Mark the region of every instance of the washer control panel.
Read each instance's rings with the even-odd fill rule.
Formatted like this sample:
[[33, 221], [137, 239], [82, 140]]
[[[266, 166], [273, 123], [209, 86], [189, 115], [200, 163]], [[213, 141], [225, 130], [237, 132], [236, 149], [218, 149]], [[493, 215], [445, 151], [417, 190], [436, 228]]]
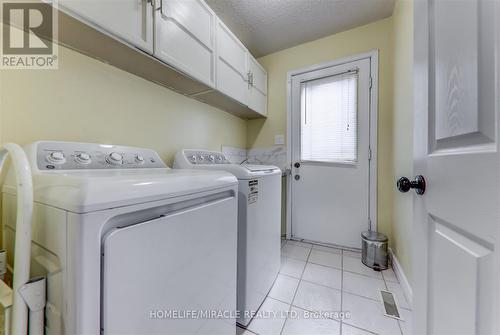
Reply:
[[167, 167], [154, 150], [148, 149], [123, 146], [99, 144], [70, 142], [56, 142], [49, 141], [45, 142], [38, 142], [36, 148], [36, 153], [37, 165], [39, 170], [67, 170], [90, 169], [121, 169], [144, 168], [165, 168]]
[[229, 160], [225, 156], [223, 153], [214, 151], [196, 150], [184, 150], [184, 155], [186, 159], [189, 163], [194, 165], [201, 164], [230, 164]]

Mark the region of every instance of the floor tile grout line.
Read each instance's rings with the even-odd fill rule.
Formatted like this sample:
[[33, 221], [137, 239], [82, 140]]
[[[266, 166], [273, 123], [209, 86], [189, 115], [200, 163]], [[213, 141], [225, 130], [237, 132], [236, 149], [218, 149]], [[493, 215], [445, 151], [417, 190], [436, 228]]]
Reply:
[[351, 327], [361, 330], [365, 332], [366, 332], [370, 333], [368, 334], [379, 335], [379, 333], [376, 333], [370, 330], [357, 326], [347, 323], [345, 324], [349, 326], [350, 327]]
[[286, 277], [300, 280], [301, 279], [288, 274], [279, 272], [278, 275], [286, 276]]
[[341, 267], [335, 267], [326, 265], [313, 262], [309, 261], [307, 263], [311, 264], [325, 267], [338, 270], [342, 270]]
[[302, 279], [301, 281], [306, 282], [306, 283], [315, 285], [325, 288], [337, 291], [341, 291], [341, 289], [339, 288], [337, 288], [314, 282], [311, 281], [306, 279]]
[[[296, 308], [313, 313], [318, 312], [313, 310], [303, 308], [294, 304], [295, 297], [299, 286], [302, 281], [320, 286], [331, 289], [341, 292], [341, 311], [343, 311], [343, 292], [344, 294], [343, 285], [343, 275], [341, 281], [341, 290], [324, 285], [319, 284], [303, 279], [302, 278], [304, 271], [305, 273], [305, 267], [304, 269], [301, 278], [297, 287], [295, 291], [294, 298], [293, 296], [289, 311], [291, 311], [291, 307]], [[342, 329], [344, 321], [342, 319], [338, 320], [334, 318], [330, 318], [326, 317], [325, 319], [335, 321], [340, 323], [340, 334], [342, 334]], [[356, 326], [346, 323], [346, 325], [365, 331], [371, 334], [377, 334], [372, 331]], [[379, 302], [380, 301], [356, 294], [348, 292], [344, 292], [350, 294], [357, 296], [361, 298], [365, 298], [375, 302]], [[287, 319], [284, 324], [282, 330], [280, 334], [282, 334], [282, 332], [286, 323]], [[278, 299], [272, 298], [274, 299], [286, 303]], [[306, 265], [307, 267], [307, 263], [311, 263], [307, 261]]]
[[[293, 305], [291, 306], [295, 308], [304, 311], [306, 311], [310, 313], [318, 313], [318, 311], [316, 311], [304, 308], [299, 306]], [[322, 319], [328, 320], [335, 321], [339, 323], [340, 325], [341, 321], [342, 320], [338, 320], [334, 318], [330, 317], [325, 317]]]
[[[290, 308], [289, 306], [288, 313], [292, 312], [291, 311], [292, 307], [294, 301], [301, 282], [302, 280], [303, 275], [307, 266], [308, 262], [312, 250], [312, 246], [311, 249], [309, 251], [304, 268], [302, 270], [301, 276], [299, 280], [299, 282], [295, 290], [294, 294], [292, 298], [292, 302], [290, 304]], [[280, 333], [280, 335], [282, 335], [284, 329], [287, 322], [289, 318], [289, 315], [287, 315], [287, 317], [281, 328]]]
[[[363, 298], [370, 300], [374, 302], [380, 302], [380, 300], [378, 299], [376, 299], [365, 296], [355, 293], [354, 293], [347, 291], [343, 290], [344, 293], [358, 297]], [[400, 307], [399, 305], [398, 307]]]
[[[331, 269], [342, 270], [342, 265], [339, 267], [328, 265], [317, 263], [309, 261], [308, 263], [316, 265], [319, 265], [324, 266]], [[341, 264], [343, 263], [341, 262], [340, 262]]]
[[351, 270], [347, 270], [343, 268], [344, 271], [355, 274], [369, 278], [377, 279], [380, 280], [384, 280], [382, 273], [381, 276], [383, 278], [377, 278], [379, 277], [372, 276], [357, 272]]
[[[322, 246], [322, 247], [340, 251], [341, 261], [341, 268], [313, 262], [310, 261], [311, 255], [314, 250], [327, 253], [339, 255], [339, 252], [330, 252], [321, 248], [315, 248], [316, 244], [313, 243], [312, 246], [307, 246], [291, 243], [292, 245], [304, 248], [309, 250], [306, 260], [283, 256], [298, 261], [305, 262], [304, 266], [301, 272], [300, 279], [289, 274], [280, 273], [287, 277], [300, 280], [296, 288], [289, 308], [289, 312], [291, 311], [292, 307], [307, 311], [314, 312], [303, 308], [294, 304], [298, 290], [302, 282], [304, 282], [339, 291], [339, 289], [307, 280], [306, 281], [303, 277], [308, 264], [312, 264], [329, 268], [341, 271], [341, 281], [340, 285], [341, 301], [341, 312], [344, 308], [344, 293], [345, 293], [372, 301], [381, 302], [378, 300], [355, 293], [344, 291], [344, 273], [350, 273], [371, 279], [383, 281], [385, 289], [389, 291], [388, 282], [398, 285], [402, 285], [400, 283], [391, 280], [387, 280], [382, 270], [381, 273], [381, 278], [357, 272], [344, 269], [344, 257], [356, 258], [360, 257], [354, 257], [345, 254], [346, 250], [334, 248], [327, 246]], [[352, 325], [348, 321], [344, 324], [370, 333], [371, 334], [377, 334], [372, 331]], [[344, 321], [343, 319], [338, 320], [333, 318], [325, 318], [327, 319], [340, 322], [340, 334], [342, 334]], [[402, 320], [397, 320], [399, 329], [402, 335], [404, 335], [401, 324]], [[287, 321], [288, 321], [290, 315], [288, 315], [281, 329], [280, 334], [282, 334]], [[411, 312], [411, 309], [397, 306], [401, 308]], [[275, 300], [288, 304], [281, 300], [272, 298]], [[302, 241], [296, 241], [300, 243]]]

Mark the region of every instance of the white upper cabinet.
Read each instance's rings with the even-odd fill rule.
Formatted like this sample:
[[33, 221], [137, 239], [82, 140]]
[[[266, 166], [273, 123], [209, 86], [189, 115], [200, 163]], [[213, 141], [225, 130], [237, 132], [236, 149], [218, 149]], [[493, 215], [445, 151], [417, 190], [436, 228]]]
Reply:
[[263, 115], [267, 115], [267, 73], [265, 70], [249, 52], [248, 55], [248, 89], [247, 104], [249, 108]]
[[210, 86], [215, 87], [215, 25], [216, 17], [214, 13], [203, 0], [161, 0], [161, 8], [156, 13], [156, 23], [155, 46], [154, 55], [158, 58], [196, 79], [197, 79]]
[[248, 73], [247, 58], [248, 51], [245, 47], [224, 24], [221, 20], [217, 20], [217, 89], [230, 97], [245, 105], [247, 104], [247, 97], [248, 93], [247, 80]]
[[153, 8], [151, 4], [148, 0], [59, 0], [58, 3], [61, 8], [69, 11], [84, 20], [100, 28], [149, 53], [153, 53]]
[[[197, 99], [244, 117], [258, 117], [267, 115], [267, 73], [238, 39], [203, 0], [58, 0], [59, 8], [65, 13], [83, 23], [94, 27], [93, 32], [110, 36], [114, 42], [129, 44], [150, 54], [154, 57], [145, 57], [139, 53], [135, 55], [154, 62], [142, 62], [133, 57], [130, 59], [118, 57], [124, 53], [112, 54], [107, 45], [101, 47], [92, 44], [95, 40], [95, 35], [90, 42], [80, 35], [72, 34], [78, 49], [88, 49], [104, 53], [100, 58], [105, 59], [115, 59], [119, 66], [125, 66], [130, 73], [138, 73], [149, 80], [159, 83], [167, 83], [166, 87], [176, 87], [182, 93], [189, 95], [196, 95]], [[169, 65], [170, 77], [164, 78], [156, 71], [143, 67], [143, 63], [155, 66]], [[127, 52], [135, 49], [126, 48]], [[176, 86], [171, 81], [181, 84]]]

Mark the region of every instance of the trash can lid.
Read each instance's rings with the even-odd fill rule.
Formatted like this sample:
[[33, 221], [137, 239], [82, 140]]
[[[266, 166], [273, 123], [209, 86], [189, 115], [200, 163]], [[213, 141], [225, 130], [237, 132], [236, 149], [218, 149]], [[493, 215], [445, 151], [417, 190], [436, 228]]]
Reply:
[[362, 238], [368, 240], [368, 241], [381, 242], [387, 242], [388, 240], [387, 236], [381, 233], [380, 233], [373, 231], [363, 231], [361, 234]]

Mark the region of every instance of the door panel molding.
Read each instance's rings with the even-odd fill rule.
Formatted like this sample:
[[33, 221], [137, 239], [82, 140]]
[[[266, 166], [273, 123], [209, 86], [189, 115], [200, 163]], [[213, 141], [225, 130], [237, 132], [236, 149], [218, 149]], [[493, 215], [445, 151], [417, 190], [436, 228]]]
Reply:
[[444, 153], [477, 150], [494, 150], [496, 141], [495, 122], [495, 74], [491, 69], [495, 68], [495, 34], [482, 33], [495, 30], [494, 1], [466, 1], [453, 3], [453, 15], [450, 16], [449, 3], [437, 0], [429, 0], [428, 12], [429, 22], [429, 85], [428, 90], [429, 98], [429, 153]]

